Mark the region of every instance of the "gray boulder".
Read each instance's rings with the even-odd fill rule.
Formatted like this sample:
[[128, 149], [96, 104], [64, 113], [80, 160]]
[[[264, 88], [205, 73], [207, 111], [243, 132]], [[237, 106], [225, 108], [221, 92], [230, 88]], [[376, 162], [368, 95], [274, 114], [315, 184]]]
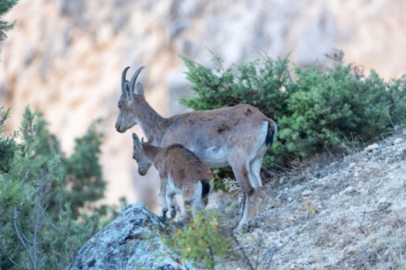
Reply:
[[161, 240], [160, 234], [167, 232], [170, 227], [162, 222], [157, 216], [149, 211], [142, 203], [127, 205], [114, 221], [104, 229], [91, 238], [79, 251], [69, 269], [72, 270], [115, 270], [156, 269], [169, 270], [194, 269], [190, 262], [186, 262], [180, 263], [181, 258], [167, 247]]

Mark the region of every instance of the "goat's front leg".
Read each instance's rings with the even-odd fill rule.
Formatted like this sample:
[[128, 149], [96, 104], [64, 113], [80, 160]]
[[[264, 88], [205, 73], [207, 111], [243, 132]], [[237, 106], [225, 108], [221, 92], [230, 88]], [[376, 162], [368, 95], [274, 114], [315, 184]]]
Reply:
[[162, 209], [161, 211], [161, 215], [165, 220], [166, 216], [167, 211], [168, 213], [167, 200], [166, 202], [167, 177], [166, 175], [161, 175], [160, 178], [160, 186], [159, 195], [161, 202]]

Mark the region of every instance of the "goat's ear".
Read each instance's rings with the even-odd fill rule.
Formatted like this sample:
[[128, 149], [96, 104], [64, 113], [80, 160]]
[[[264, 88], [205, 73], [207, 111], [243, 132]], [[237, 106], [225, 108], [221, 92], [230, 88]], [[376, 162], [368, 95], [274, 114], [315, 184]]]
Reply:
[[130, 99], [132, 101], [134, 97], [133, 94], [133, 90], [132, 90], [129, 82], [127, 81], [125, 84], [125, 93], [126, 97]]
[[133, 141], [133, 145], [135, 145], [139, 144], [140, 140], [139, 142], [139, 139], [135, 133], [132, 134]]
[[137, 83], [137, 94], [140, 95], [144, 96], [144, 88], [142, 84], [143, 83]]

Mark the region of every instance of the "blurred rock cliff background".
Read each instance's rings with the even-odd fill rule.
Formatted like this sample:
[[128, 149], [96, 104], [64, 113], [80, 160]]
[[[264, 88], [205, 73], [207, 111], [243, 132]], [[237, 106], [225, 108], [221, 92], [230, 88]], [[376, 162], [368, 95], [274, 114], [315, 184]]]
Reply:
[[158, 180], [156, 172], [151, 170], [146, 177], [139, 176], [135, 162], [131, 159], [132, 145], [131, 132], [142, 133], [137, 127], [121, 135], [115, 131], [114, 126], [118, 111], [117, 104], [120, 94], [120, 76], [124, 67], [131, 66], [130, 74], [141, 65], [147, 66], [138, 79], [145, 85], [147, 101], [164, 117], [187, 110], [177, 103], [180, 96], [190, 95], [184, 73], [185, 68], [178, 55], [183, 54], [201, 63], [211, 65], [211, 56], [207, 48], [225, 59], [225, 65], [258, 59], [263, 51], [273, 58], [291, 53], [291, 59], [297, 66], [309, 66], [317, 59], [322, 64], [330, 60], [323, 55], [337, 48], [345, 51], [345, 63], [354, 62], [364, 66], [365, 70], [374, 69], [382, 76], [389, 79], [406, 73], [406, 0], [317, 1], [313, 0], [264, 0], [186, 1], [172, 0], [168, 1], [82, 0], [39, 0], [33, 1], [21, 0], [6, 17], [7, 21], [16, 21], [14, 29], [8, 33], [8, 39], [2, 44], [0, 68], [0, 104], [13, 109], [9, 130], [18, 130], [24, 107], [28, 104], [44, 113], [50, 124], [50, 130], [60, 137], [63, 150], [70, 152], [74, 144], [74, 138], [83, 135], [92, 121], [98, 118], [105, 118], [103, 127], [106, 134], [102, 159], [105, 177], [108, 181], [106, 202], [117, 203], [119, 196], [127, 196], [129, 203], [141, 200], [153, 208], [157, 192]]

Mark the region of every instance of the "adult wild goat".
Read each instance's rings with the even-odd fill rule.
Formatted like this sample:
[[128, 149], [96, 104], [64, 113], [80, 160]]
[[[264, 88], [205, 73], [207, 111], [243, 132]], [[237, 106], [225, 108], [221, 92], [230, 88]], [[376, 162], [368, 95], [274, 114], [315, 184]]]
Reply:
[[[277, 131], [277, 125], [272, 119], [268, 118], [256, 108], [250, 105], [243, 105], [206, 111], [196, 111], [180, 114], [167, 118], [160, 116], [146, 101], [142, 84], [138, 82], [136, 94], [134, 91], [136, 80], [143, 67], [141, 67], [135, 72], [130, 81], [126, 81], [126, 72], [130, 67], [126, 67], [122, 72], [121, 85], [121, 96], [118, 103], [119, 115], [115, 127], [118, 132], [123, 133], [134, 125], [138, 124], [149, 142], [154, 146], [162, 147], [174, 144], [179, 144], [196, 153], [212, 168], [231, 166], [235, 177], [242, 189], [244, 202], [243, 203], [242, 216], [236, 230], [249, 226], [255, 214], [262, 185], [260, 175], [260, 171], [264, 154], [272, 143]], [[166, 179], [161, 178], [161, 186], [160, 193], [161, 201], [165, 207], [163, 195], [166, 187]]]
[[[157, 147], [139, 140], [136, 134], [133, 132], [133, 158], [138, 162], [138, 171], [140, 175], [145, 175], [153, 162], [155, 167], [159, 172], [161, 178], [167, 179], [167, 184], [165, 197], [170, 209], [170, 216], [172, 220], [175, 217], [177, 208], [178, 208], [174, 201], [174, 196], [177, 194], [182, 195], [184, 203], [186, 207], [188, 217], [195, 216], [197, 210], [202, 210], [207, 206], [210, 189], [210, 179], [213, 178], [213, 174], [209, 167], [196, 154], [179, 144], [174, 144], [163, 148]], [[163, 208], [162, 212], [164, 218], [166, 216], [167, 208]]]

